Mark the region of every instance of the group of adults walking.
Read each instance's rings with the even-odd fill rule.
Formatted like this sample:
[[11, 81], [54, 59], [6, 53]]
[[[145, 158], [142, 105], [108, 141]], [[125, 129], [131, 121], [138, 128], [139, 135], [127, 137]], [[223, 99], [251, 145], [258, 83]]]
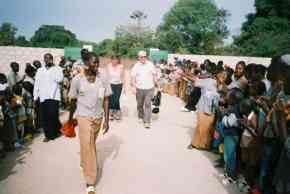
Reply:
[[[71, 123], [74, 117], [76, 118], [79, 130], [80, 148], [80, 165], [86, 181], [88, 194], [95, 194], [95, 188], [97, 180], [98, 168], [97, 163], [96, 144], [96, 140], [101, 129], [105, 135], [109, 129], [109, 121], [114, 119], [121, 120], [120, 97], [122, 93], [123, 85], [125, 79], [124, 72], [124, 68], [120, 63], [119, 59], [115, 57], [112, 58], [112, 62], [105, 68], [99, 68], [99, 58], [92, 52], [87, 52], [83, 54], [83, 71], [74, 77], [71, 84], [69, 95], [71, 102], [69, 120]], [[150, 128], [151, 122], [151, 102], [154, 92], [154, 88], [157, 82], [155, 69], [153, 64], [148, 61], [146, 51], [140, 51], [138, 55], [138, 61], [134, 66], [131, 72], [133, 93], [136, 95], [138, 115], [138, 119], [144, 123], [144, 128]]]
[[[31, 123], [34, 129], [38, 129], [42, 128], [44, 132], [44, 136], [43, 143], [50, 143], [61, 135], [60, 106], [64, 96], [69, 97], [69, 114], [68, 123], [78, 124], [78, 134], [80, 142], [80, 164], [86, 183], [88, 194], [95, 194], [95, 188], [97, 181], [98, 169], [96, 147], [96, 142], [99, 132], [106, 134], [109, 130], [110, 121], [116, 120], [118, 121], [122, 120], [122, 114], [120, 102], [121, 94], [127, 92], [124, 90], [125, 76], [125, 68], [121, 63], [119, 57], [112, 57], [111, 62], [107, 65], [100, 66], [100, 62], [98, 56], [94, 53], [84, 49], [81, 52], [81, 61], [76, 65], [70, 64], [69, 72], [67, 72], [66, 65], [63, 58], [59, 66], [55, 64], [54, 57], [49, 53], [45, 54], [43, 59], [44, 63], [42, 66], [40, 62], [27, 66], [25, 70], [26, 76], [22, 79], [19, 72], [20, 68], [18, 63], [11, 63], [11, 70], [6, 79], [0, 79], [1, 87], [9, 85], [13, 88], [13, 92], [17, 92], [14, 86], [18, 84], [22, 87], [18, 95], [21, 98], [27, 90], [30, 95], [30, 99], [31, 103], [25, 103], [25, 114], [30, 112], [32, 118]], [[147, 58], [147, 53], [141, 50], [138, 54], [138, 61], [134, 66], [131, 72], [131, 87], [136, 98], [137, 104], [138, 119], [148, 130], [151, 126], [151, 113], [152, 115], [151, 101], [154, 94], [154, 89], [158, 84], [157, 74], [154, 65]], [[1, 103], [6, 93], [2, 92]], [[68, 94], [64, 95], [64, 85]], [[40, 119], [34, 119], [37, 114]], [[33, 71], [28, 70], [32, 67]], [[26, 131], [27, 125], [24, 125]]]

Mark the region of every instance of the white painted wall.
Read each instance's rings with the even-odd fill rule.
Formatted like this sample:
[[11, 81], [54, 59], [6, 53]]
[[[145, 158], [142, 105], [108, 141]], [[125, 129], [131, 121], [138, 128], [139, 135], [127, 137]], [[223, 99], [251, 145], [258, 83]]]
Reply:
[[54, 56], [54, 60], [57, 65], [60, 60], [61, 56], [65, 55], [64, 54], [64, 50], [62, 49], [39, 48], [21, 47], [20, 47], [0, 46], [0, 72], [3, 73], [7, 73], [9, 70], [10, 63], [14, 61], [19, 63], [20, 65], [20, 72], [22, 73], [24, 72], [25, 64], [29, 62], [30, 63], [31, 63], [35, 60], [39, 60], [39, 61], [43, 62], [43, 57], [45, 53], [50, 53]]

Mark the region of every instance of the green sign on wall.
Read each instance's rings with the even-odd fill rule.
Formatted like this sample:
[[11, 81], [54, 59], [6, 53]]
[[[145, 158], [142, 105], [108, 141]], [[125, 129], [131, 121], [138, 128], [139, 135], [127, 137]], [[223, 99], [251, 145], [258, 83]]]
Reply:
[[65, 47], [64, 50], [64, 54], [66, 59], [69, 58], [74, 59], [72, 60], [77, 60], [81, 59], [81, 53], [80, 55], [81, 49], [82, 48], [72, 47]]
[[158, 50], [151, 50], [150, 52], [150, 56], [149, 56], [151, 61], [154, 61], [159, 62], [161, 60], [168, 60], [168, 51]]

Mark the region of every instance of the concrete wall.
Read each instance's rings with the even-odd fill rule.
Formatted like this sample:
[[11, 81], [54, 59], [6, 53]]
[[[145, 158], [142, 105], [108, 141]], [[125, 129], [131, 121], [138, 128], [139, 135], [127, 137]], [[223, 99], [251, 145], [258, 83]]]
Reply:
[[[45, 53], [51, 53], [54, 57], [56, 65], [58, 64], [61, 56], [64, 56], [64, 50], [62, 49], [37, 48], [24, 47], [18, 47], [0, 46], [0, 73], [8, 73], [10, 63], [14, 61], [18, 62], [21, 65], [20, 70], [22, 73], [27, 62], [31, 63], [35, 60], [39, 60], [43, 63], [43, 57]], [[223, 56], [199, 55], [188, 55], [170, 54], [168, 60], [171, 64], [174, 60], [174, 57], [178, 57], [180, 59], [185, 59], [195, 61], [202, 63], [205, 59], [209, 59], [214, 62], [218, 62], [219, 60], [223, 60], [225, 65], [226, 64], [230, 66], [235, 67], [236, 62], [243, 60], [248, 64], [251, 63], [255, 63], [262, 64], [268, 67], [271, 61], [271, 58], [245, 57]], [[136, 61], [131, 59], [122, 59], [122, 63], [127, 67], [131, 67]], [[101, 58], [101, 64], [106, 64], [110, 62], [109, 58]]]
[[43, 57], [45, 53], [50, 53], [54, 56], [55, 62], [55, 63], [59, 63], [60, 57], [64, 55], [64, 50], [62, 49], [58, 49], [40, 48], [20, 47], [12, 47], [0, 46], [0, 72], [5, 74], [8, 70], [9, 72], [9, 67], [10, 63], [14, 61], [19, 63], [20, 65], [20, 70], [23, 74], [26, 62], [32, 63], [35, 60], [39, 60], [43, 63]]
[[252, 57], [244, 57], [226, 56], [222, 56], [204, 55], [184, 55], [174, 54], [170, 54], [168, 57], [168, 61], [169, 63], [173, 63], [174, 59], [174, 57], [178, 57], [178, 58], [183, 60], [184, 59], [195, 61], [199, 63], [199, 64], [204, 63], [202, 62], [206, 59], [212, 60], [211, 61], [216, 63], [221, 60], [225, 62], [223, 63], [226, 64], [233, 68], [234, 68], [238, 61], [245, 61], [247, 64], [252, 63], [261, 64], [267, 67], [270, 65], [271, 59], [271, 58]]
[[[35, 60], [39, 60], [39, 61], [43, 62], [43, 57], [45, 53], [51, 53], [54, 57], [55, 63], [58, 64], [60, 60], [61, 56], [64, 56], [64, 49], [56, 49], [42, 48], [20, 47], [0, 46], [0, 73], [5, 73], [9, 70], [9, 66], [11, 62], [18, 62], [20, 65], [20, 69], [22, 74], [24, 72], [25, 64], [29, 62], [30, 63], [31, 63]], [[129, 67], [136, 63], [136, 60], [128, 59], [122, 59], [122, 64], [123, 64], [127, 67]], [[110, 63], [110, 58], [101, 58], [101, 63], [102, 65]]]

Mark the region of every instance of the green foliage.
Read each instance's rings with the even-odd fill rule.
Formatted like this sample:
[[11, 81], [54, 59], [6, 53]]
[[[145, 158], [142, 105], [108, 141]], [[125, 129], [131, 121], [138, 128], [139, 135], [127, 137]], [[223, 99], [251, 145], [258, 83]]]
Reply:
[[16, 40], [15, 41], [15, 37], [17, 30], [16, 26], [15, 28], [11, 23], [3, 23], [0, 27], [0, 45], [3, 46], [14, 45]]
[[26, 40], [25, 36], [18, 36], [15, 42], [16, 47], [17, 46], [26, 47], [32, 46], [31, 45], [30, 41]]
[[47, 25], [43, 25], [36, 31], [34, 35], [31, 39], [32, 45], [36, 47], [58, 48], [62, 48], [67, 47], [65, 46], [72, 47], [79, 46], [79, 41], [77, 40], [76, 35], [71, 32], [72, 31], [66, 30], [63, 26]]
[[249, 14], [246, 21], [242, 27], [242, 31], [240, 35], [234, 38], [234, 45], [238, 50], [239, 54], [244, 55], [252, 56], [271, 57], [283, 54], [290, 52], [290, 15], [288, 10], [290, 9], [290, 4], [289, 0], [279, 0], [275, 1], [269, 0], [256, 0], [255, 4], [256, 8], [256, 14]]
[[290, 19], [290, 14], [289, 10], [290, 6], [290, 1], [288, 0], [256, 0], [255, 3], [256, 10], [257, 14], [257, 16], [267, 17], [268, 16], [276, 16]]
[[113, 42], [113, 40], [111, 39], [106, 39], [102, 41], [94, 48], [94, 50], [98, 55], [103, 56], [109, 55], [112, 54]]
[[102, 56], [107, 56], [116, 55], [124, 57], [135, 58], [137, 55], [138, 51], [143, 50], [146, 48], [151, 48], [157, 46], [156, 41], [154, 38], [154, 32], [153, 32], [147, 27], [138, 26], [132, 25], [134, 26], [121, 26], [116, 29], [115, 34], [115, 38], [114, 40], [110, 39], [107, 39], [103, 41], [98, 44], [96, 49], [98, 54]]
[[183, 51], [193, 53], [204, 53], [209, 54], [214, 52], [216, 46], [222, 43], [224, 38], [226, 38], [228, 34], [228, 30], [226, 24], [226, 20], [229, 15], [227, 11], [222, 9], [218, 9], [216, 5], [212, 1], [208, 0], [179, 0], [171, 9], [165, 16], [163, 23], [159, 26], [158, 30], [158, 34], [159, 44], [161, 49], [166, 49], [173, 52]]

